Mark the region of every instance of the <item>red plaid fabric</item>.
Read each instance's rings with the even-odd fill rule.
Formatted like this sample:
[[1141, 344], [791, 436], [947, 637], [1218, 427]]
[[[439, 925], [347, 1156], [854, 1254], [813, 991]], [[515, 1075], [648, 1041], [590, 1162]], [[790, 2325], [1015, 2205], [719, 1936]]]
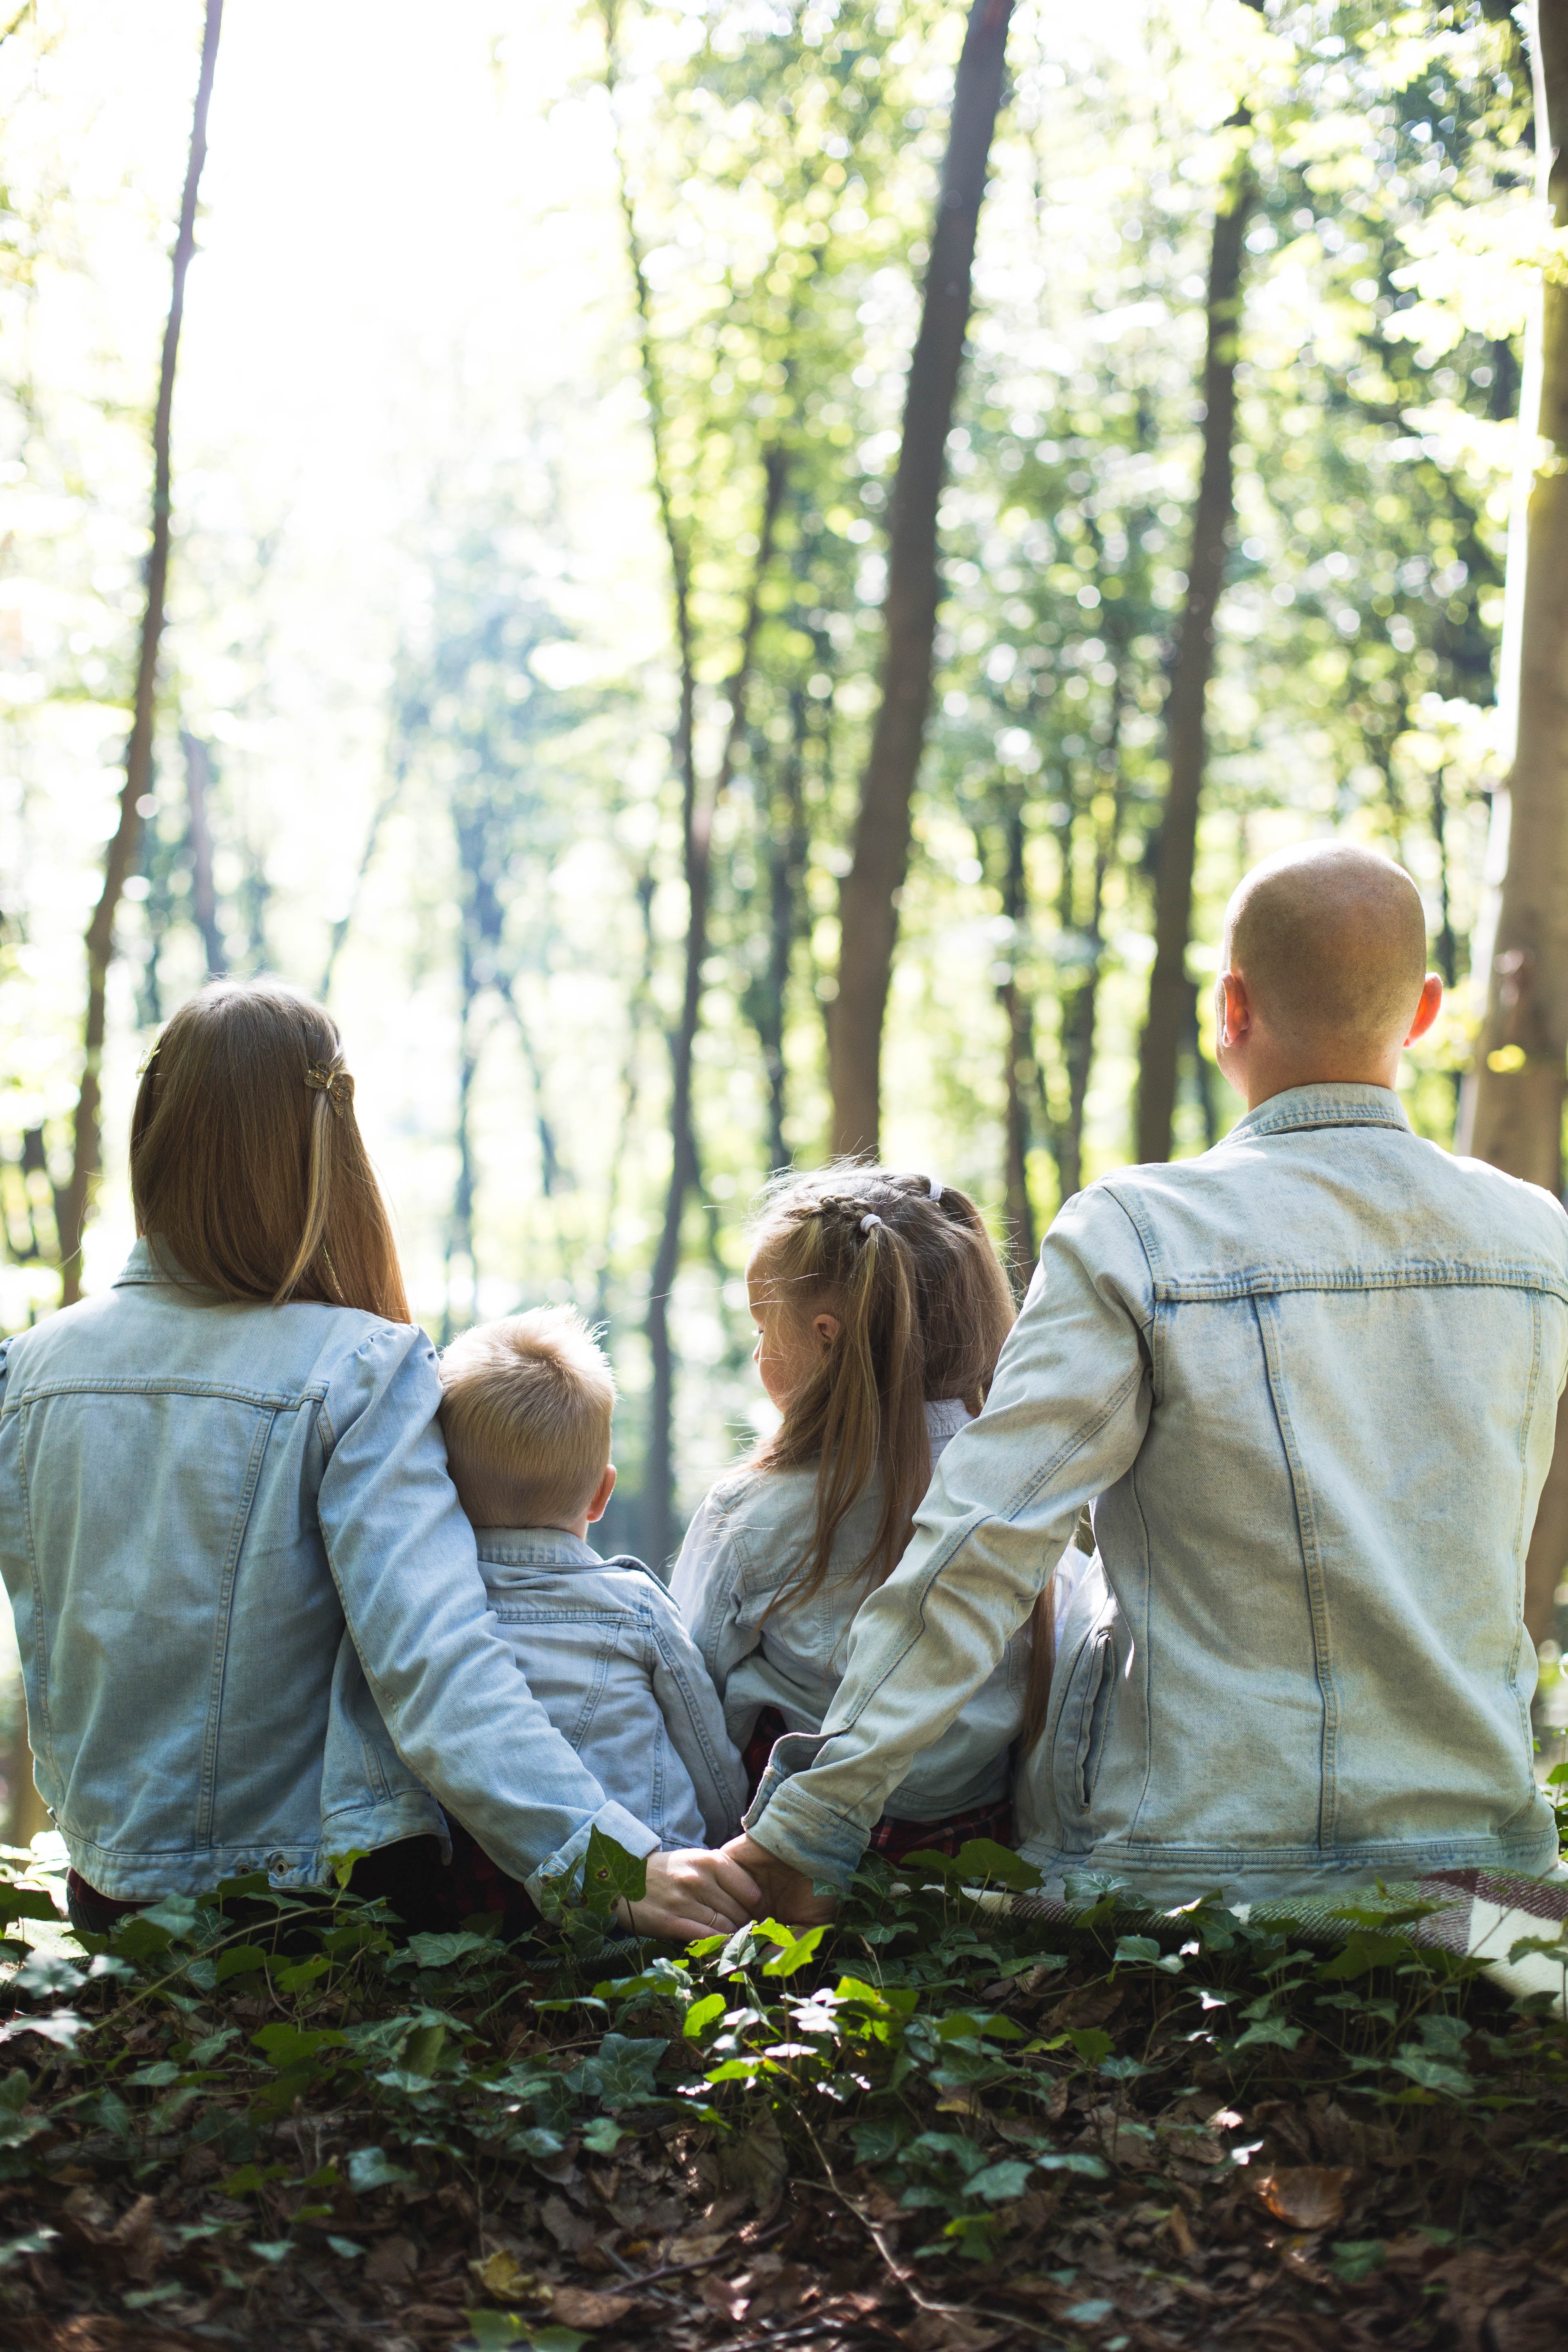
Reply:
[[[984, 1838], [1009, 1847], [1014, 1840], [1013, 1806], [1008, 1797], [942, 1821], [925, 1822], [906, 1822], [884, 1816], [871, 1831], [868, 1850], [895, 1863], [912, 1852], [928, 1851], [955, 1857], [966, 1842]], [[786, 1734], [787, 1726], [776, 1709], [762, 1710], [743, 1753], [749, 1802], [753, 1799], [766, 1770], [774, 1741]]]

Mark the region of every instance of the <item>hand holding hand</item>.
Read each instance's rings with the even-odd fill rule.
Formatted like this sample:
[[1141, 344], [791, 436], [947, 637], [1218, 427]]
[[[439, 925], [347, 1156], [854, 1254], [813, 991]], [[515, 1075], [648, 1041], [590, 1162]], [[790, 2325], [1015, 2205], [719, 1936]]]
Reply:
[[689, 1942], [740, 1927], [763, 1909], [763, 1893], [749, 1874], [722, 1850], [691, 1849], [652, 1853], [646, 1857], [647, 1881], [645, 1897], [635, 1903], [617, 1903], [617, 1918], [641, 1935]]
[[782, 1923], [801, 1926], [817, 1925], [832, 1920], [837, 1909], [837, 1898], [816, 1895], [811, 1879], [784, 1863], [748, 1834], [743, 1833], [719, 1850], [721, 1854], [755, 1882], [760, 1892], [752, 1916], [771, 1916]]

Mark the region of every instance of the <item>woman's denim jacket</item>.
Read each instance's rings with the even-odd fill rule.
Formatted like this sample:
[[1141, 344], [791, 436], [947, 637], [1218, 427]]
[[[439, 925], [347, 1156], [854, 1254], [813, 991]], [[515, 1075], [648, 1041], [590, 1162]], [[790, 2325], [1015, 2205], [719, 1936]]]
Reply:
[[1537, 1664], [1522, 1620], [1524, 1561], [1568, 1361], [1568, 1217], [1547, 1193], [1414, 1138], [1390, 1089], [1320, 1084], [1274, 1097], [1201, 1159], [1125, 1170], [1074, 1198], [1058, 1215], [983, 1414], [948, 1447], [900, 1567], [856, 1619], [846, 1678], [820, 1736], [782, 1741], [749, 1819], [766, 1845], [820, 1879], [844, 1882], [889, 1790], [984, 1680], [1056, 1566], [1082, 1503], [1091, 1498], [1104, 1575], [1082, 1582], [1061, 1623], [1049, 1718], [1018, 1790], [1030, 1856], [1055, 1877], [1077, 1869], [1114, 1875], [1152, 1901], [1181, 1901], [1220, 1885], [1256, 1897], [1466, 1864], [1542, 1871], [1556, 1862], [1552, 1812], [1534, 1784], [1530, 1713]]
[[[811, 1546], [816, 1504], [816, 1467], [779, 1470], [742, 1466], [710, 1488], [690, 1524], [672, 1576], [671, 1590], [721, 1697], [731, 1739], [743, 1751], [763, 1708], [776, 1709], [790, 1732], [818, 1732], [843, 1680], [851, 1624], [868, 1592], [863, 1565], [872, 1545], [881, 1503], [879, 1482], [858, 1500], [837, 1530], [826, 1580], [810, 1600], [778, 1606], [780, 1595]], [[933, 1822], [1006, 1794], [1013, 1746], [1022, 1720], [1028, 1674], [1029, 1635], [1020, 1633], [957, 1717], [921, 1754], [883, 1810], [896, 1820]], [[961, 1401], [928, 1402], [925, 1410], [933, 1462], [971, 1417]]]
[[280, 1886], [321, 1883], [331, 1856], [445, 1830], [444, 1804], [506, 1870], [529, 1884], [574, 1869], [595, 1823], [632, 1852], [652, 1851], [656, 1835], [604, 1793], [535, 1701], [488, 1607], [472, 1531], [456, 1499], [435, 1414], [441, 1399], [434, 1349], [421, 1329], [324, 1304], [225, 1304], [163, 1277], [141, 1242], [114, 1287], [0, 1347], [0, 1564], [15, 1611], [37, 1786], [83, 1878], [107, 1896], [148, 1899], [265, 1869]]
[[534, 1695], [607, 1794], [654, 1832], [666, 1850], [721, 1844], [737, 1831], [747, 1791], [743, 1767], [728, 1736], [718, 1695], [671, 1595], [644, 1565], [627, 1558], [605, 1560], [585, 1540], [558, 1528], [482, 1528], [477, 1531], [479, 1561], [492, 1610]]

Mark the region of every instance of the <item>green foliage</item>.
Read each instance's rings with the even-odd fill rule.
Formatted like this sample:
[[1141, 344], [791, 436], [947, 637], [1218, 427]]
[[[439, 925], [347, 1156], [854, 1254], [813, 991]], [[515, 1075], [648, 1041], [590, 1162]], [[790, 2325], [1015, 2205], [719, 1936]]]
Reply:
[[[834, 1927], [800, 1933], [774, 1920], [677, 1952], [606, 1936], [592, 1891], [514, 1947], [479, 1932], [395, 1939], [380, 1908], [348, 1896], [213, 1895], [125, 1921], [101, 1951], [37, 1954], [5, 1983], [4, 2034], [17, 2060], [0, 2084], [0, 2172], [13, 2200], [0, 2273], [9, 2278], [48, 2245], [63, 2176], [134, 2191], [174, 2180], [195, 2153], [225, 2203], [208, 2214], [192, 2191], [181, 2263], [221, 2294], [330, 2259], [342, 2293], [372, 2241], [445, 2181], [529, 2182], [543, 2199], [565, 2168], [699, 2161], [767, 2207], [783, 2189], [875, 2200], [914, 2259], [1005, 2294], [1048, 2212], [1056, 2234], [1115, 2224], [1139, 2197], [1181, 2205], [1195, 2231], [1225, 2196], [1265, 2220], [1268, 2116], [1324, 2114], [1363, 2151], [1356, 2197], [1321, 2249], [1321, 2277], [1340, 2295], [1379, 2294], [1396, 2225], [1383, 2219], [1377, 2165], [1398, 2167], [1397, 2143], [1431, 2150], [1430, 2247], [1479, 2228], [1476, 2164], [1508, 2164], [1528, 2084], [1531, 2144], [1555, 2165], [1568, 2150], [1568, 2070], [1560, 2024], [1508, 2010], [1470, 1963], [1407, 1941], [1383, 1910], [1352, 1908], [1338, 1955], [1209, 1901], [1130, 1930], [1090, 1884], [1057, 1952], [1041, 1952], [1035, 1925], [978, 1884], [1005, 1866], [973, 1851], [954, 1866], [865, 1864]], [[512, 2308], [470, 2313], [474, 2344], [557, 2341], [557, 2320]], [[606, 1842], [595, 1853], [610, 1886], [630, 1881], [632, 1860]], [[1059, 2315], [1094, 2303], [1068, 2271]], [[1287, 2137], [1275, 2162], [1300, 2163], [1304, 2141]]]

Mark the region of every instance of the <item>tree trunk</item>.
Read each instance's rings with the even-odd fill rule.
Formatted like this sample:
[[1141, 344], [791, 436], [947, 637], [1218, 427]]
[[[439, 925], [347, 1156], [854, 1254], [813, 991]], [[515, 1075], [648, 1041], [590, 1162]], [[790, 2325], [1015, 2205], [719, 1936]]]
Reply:
[[209, 980], [223, 976], [228, 970], [226, 948], [218, 921], [213, 873], [212, 846], [208, 798], [212, 782], [211, 758], [205, 745], [184, 729], [180, 738], [184, 761], [187, 789], [188, 834], [192, 860], [192, 916], [203, 940]]
[[74, 1127], [72, 1170], [66, 1192], [65, 1226], [61, 1234], [62, 1303], [69, 1305], [80, 1296], [81, 1248], [92, 1192], [101, 1167], [101, 1062], [105, 1031], [107, 982], [116, 917], [124, 884], [138, 855], [142, 822], [142, 802], [150, 790], [159, 654], [163, 629], [170, 540], [172, 406], [187, 272], [194, 252], [197, 194], [206, 150], [206, 122], [222, 18], [223, 0], [207, 0], [187, 167], [173, 260], [171, 299], [163, 346], [153, 433], [153, 484], [145, 601], [132, 714], [118, 823], [106, 849], [102, 887], [86, 933], [87, 990], [83, 1066]]
[[908, 374], [900, 452], [892, 496], [880, 698], [855, 831], [852, 865], [841, 886], [839, 987], [827, 1021], [835, 1152], [878, 1152], [881, 1034], [898, 925], [898, 902], [907, 871], [912, 795], [929, 709], [938, 602], [937, 515], [971, 304], [973, 261], [994, 122], [1001, 100], [1011, 0], [973, 0], [955, 82], [948, 147], [926, 278], [921, 320]]
[[1196, 835], [1205, 755], [1205, 699], [1215, 656], [1215, 614], [1223, 583], [1226, 533], [1233, 516], [1233, 451], [1243, 239], [1257, 187], [1245, 159], [1237, 167], [1215, 217], [1208, 287], [1203, 461], [1194, 521], [1185, 603], [1165, 708], [1168, 779], [1160, 827], [1155, 890], [1155, 951], [1140, 1055], [1136, 1158], [1142, 1162], [1170, 1158], [1179, 1057], [1188, 1016], [1189, 985], [1184, 966], [1190, 929]]
[[800, 921], [801, 893], [809, 848], [805, 810], [805, 754], [808, 733], [806, 696], [797, 683], [790, 694], [792, 738], [768, 811], [769, 956], [765, 986], [761, 993], [757, 1027], [769, 1084], [768, 1123], [770, 1172], [789, 1167], [791, 1156], [784, 1131], [787, 1105], [787, 1078], [784, 1046], [788, 991]]
[[[1545, 445], [1509, 542], [1510, 604], [1517, 597], [1518, 627], [1506, 637], [1499, 698], [1518, 715], [1505, 805], [1494, 817], [1507, 831], [1507, 853], [1487, 984], [1489, 1001], [1473, 1067], [1463, 1088], [1458, 1148], [1559, 1194], [1568, 1043], [1568, 635], [1563, 620], [1568, 610], [1568, 283], [1546, 277], [1527, 369], [1521, 434], [1539, 433]], [[1533, 58], [1538, 181], [1559, 230], [1568, 225], [1568, 0], [1537, 0]], [[1526, 1583], [1525, 1618], [1537, 1640], [1552, 1631], [1553, 1593], [1568, 1560], [1568, 1410], [1558, 1415], [1557, 1447], [1531, 1541]], [[1511, 578], [1516, 564], [1523, 573], [1521, 594]]]
[[997, 994], [1005, 1023], [1005, 1189], [1008, 1268], [1016, 1292], [1021, 1296], [1032, 1275], [1040, 1244], [1028, 1181], [1028, 1156], [1032, 1140], [1029, 1105], [1038, 1085], [1031, 1000], [1016, 978], [1018, 950], [1028, 922], [1028, 886], [1023, 808], [1020, 803], [1007, 813], [1002, 910], [1012, 927], [1007, 977], [998, 984]]

